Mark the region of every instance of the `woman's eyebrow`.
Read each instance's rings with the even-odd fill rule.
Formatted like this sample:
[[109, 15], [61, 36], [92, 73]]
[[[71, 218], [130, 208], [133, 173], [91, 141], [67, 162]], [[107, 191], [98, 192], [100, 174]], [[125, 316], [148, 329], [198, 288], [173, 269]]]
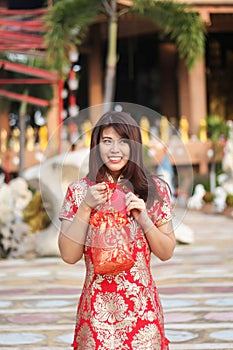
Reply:
[[112, 139], [112, 137], [108, 136], [102, 136], [102, 139]]
[[[110, 139], [114, 139], [110, 136], [106, 135], [102, 135], [102, 139], [107, 139], [105, 138]], [[126, 137], [122, 137], [124, 136], [120, 137], [119, 136], [119, 140], [126, 139]]]

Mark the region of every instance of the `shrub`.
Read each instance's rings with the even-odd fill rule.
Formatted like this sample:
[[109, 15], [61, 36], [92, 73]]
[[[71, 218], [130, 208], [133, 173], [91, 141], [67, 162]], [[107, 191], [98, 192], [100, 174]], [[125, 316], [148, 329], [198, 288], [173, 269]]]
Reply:
[[226, 205], [229, 206], [233, 207], [233, 194], [228, 194], [226, 197]]
[[212, 203], [214, 201], [215, 195], [211, 192], [206, 192], [203, 197], [203, 201], [206, 203]]

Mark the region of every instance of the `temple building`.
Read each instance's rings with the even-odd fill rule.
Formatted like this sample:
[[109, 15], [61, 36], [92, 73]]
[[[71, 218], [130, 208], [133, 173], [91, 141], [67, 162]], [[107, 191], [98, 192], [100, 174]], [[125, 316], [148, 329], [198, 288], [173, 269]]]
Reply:
[[[134, 103], [148, 107], [164, 115], [176, 125], [183, 115], [187, 118], [189, 125], [189, 135], [197, 135], [202, 120], [208, 115], [217, 115], [226, 120], [233, 119], [233, 0], [186, 0], [200, 15], [206, 26], [206, 41], [205, 56], [196, 63], [193, 69], [189, 71], [184, 63], [179, 57], [175, 45], [165, 37], [162, 31], [158, 29], [154, 23], [144, 17], [133, 14], [128, 12], [119, 17], [118, 36], [118, 43], [117, 47], [118, 55], [115, 101]], [[81, 68], [79, 76], [79, 87], [76, 94], [77, 103], [80, 109], [103, 103], [104, 80], [108, 27], [107, 19], [98, 18], [89, 28], [88, 34], [84, 42], [79, 48], [79, 58], [78, 63]], [[43, 1], [0, 0], [0, 13], [1, 21], [0, 26], [4, 26], [4, 12], [8, 16], [10, 11], [46, 9]], [[49, 113], [48, 128], [52, 130], [61, 120], [60, 113], [59, 94], [55, 94], [55, 100]], [[118, 6], [130, 6], [131, 2], [127, 0], [118, 0]], [[6, 118], [1, 115], [0, 129], [6, 126]], [[1, 81], [0, 74], [0, 90], [4, 98], [4, 85]], [[37, 39], [41, 50], [47, 50], [43, 46], [42, 39]], [[43, 104], [43, 100], [28, 100], [29, 103], [39, 103]], [[5, 52], [6, 48], [1, 39], [0, 50]], [[5, 40], [7, 36], [5, 26], [2, 34]], [[51, 85], [55, 82], [54, 77], [50, 75]], [[52, 6], [52, 1], [47, 1], [47, 6]], [[16, 46], [12, 52], [17, 52]], [[38, 17], [35, 21], [39, 25]]]
[[[187, 0], [199, 13], [206, 25], [206, 44], [205, 57], [197, 62], [193, 69], [189, 71], [180, 59], [174, 44], [166, 40], [163, 35], [154, 24], [145, 18], [127, 14], [119, 18], [118, 47], [119, 58], [117, 68], [117, 77], [115, 101], [125, 101], [140, 104], [153, 109], [173, 120], [178, 120], [183, 114], [189, 120], [190, 134], [197, 134], [201, 119], [209, 115], [218, 115], [224, 119], [233, 119], [233, 0], [205, 0], [197, 1]], [[80, 49], [80, 62], [82, 69], [78, 99], [81, 108], [90, 105], [102, 103], [103, 99], [103, 81], [107, 35], [107, 25], [105, 21], [91, 25], [88, 39]], [[130, 1], [117, 1], [121, 3], [130, 3]]]

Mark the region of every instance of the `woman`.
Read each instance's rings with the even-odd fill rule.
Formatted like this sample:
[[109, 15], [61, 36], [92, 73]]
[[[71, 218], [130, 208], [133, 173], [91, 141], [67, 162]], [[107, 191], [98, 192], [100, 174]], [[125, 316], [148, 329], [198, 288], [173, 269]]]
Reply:
[[[68, 188], [64, 203], [60, 213], [61, 225], [61, 231], [59, 237], [59, 246], [62, 258], [65, 262], [73, 264], [80, 260], [84, 253], [87, 272], [82, 294], [79, 302], [73, 348], [80, 350], [111, 350], [141, 349], [150, 350], [169, 350], [168, 341], [164, 335], [163, 320], [163, 313], [156, 287], [153, 281], [150, 269], [150, 256], [151, 252], [162, 260], [167, 260], [172, 257], [176, 242], [171, 221], [172, 215], [167, 184], [158, 178], [151, 175], [145, 169], [143, 164], [141, 135], [139, 126], [131, 116], [124, 112], [114, 112], [104, 114], [93, 129], [91, 141], [89, 163], [89, 172], [87, 177], [73, 183]], [[95, 272], [93, 264], [94, 258], [92, 243], [93, 232], [97, 230], [91, 224], [96, 213], [104, 215], [103, 209], [109, 199], [109, 188], [117, 189], [119, 193], [124, 193], [124, 207], [122, 211], [126, 212], [127, 222], [124, 228], [129, 234], [130, 251], [135, 264], [129, 269], [115, 274], [100, 274]]]

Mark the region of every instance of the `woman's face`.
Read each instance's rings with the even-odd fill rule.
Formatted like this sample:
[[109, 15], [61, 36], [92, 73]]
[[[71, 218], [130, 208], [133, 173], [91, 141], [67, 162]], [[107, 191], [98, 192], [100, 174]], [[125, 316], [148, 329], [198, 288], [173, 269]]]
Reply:
[[123, 168], [127, 163], [130, 157], [130, 151], [129, 140], [123, 138], [116, 132], [114, 128], [110, 126], [104, 129], [101, 136], [99, 145], [100, 155], [103, 162], [113, 177], [116, 178], [120, 175]]

